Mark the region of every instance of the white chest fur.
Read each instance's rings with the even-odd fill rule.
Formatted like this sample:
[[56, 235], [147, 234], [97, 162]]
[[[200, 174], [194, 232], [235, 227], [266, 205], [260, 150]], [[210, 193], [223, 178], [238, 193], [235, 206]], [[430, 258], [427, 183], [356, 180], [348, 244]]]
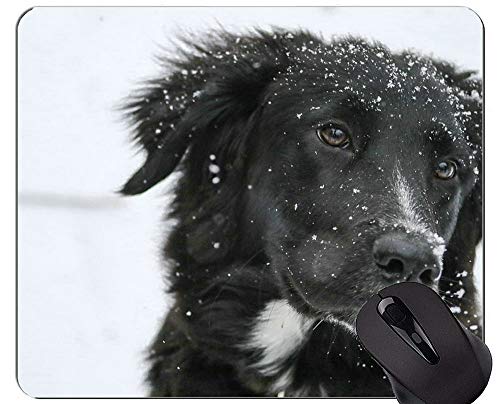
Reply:
[[303, 345], [313, 324], [313, 320], [307, 318], [300, 314], [288, 304], [287, 300], [273, 300], [267, 304], [263, 310], [256, 318], [247, 342], [244, 349], [259, 350], [262, 354], [252, 366], [265, 376], [273, 376], [281, 373], [272, 389], [277, 392], [286, 388], [290, 381], [290, 376], [292, 369], [283, 369], [284, 362]]

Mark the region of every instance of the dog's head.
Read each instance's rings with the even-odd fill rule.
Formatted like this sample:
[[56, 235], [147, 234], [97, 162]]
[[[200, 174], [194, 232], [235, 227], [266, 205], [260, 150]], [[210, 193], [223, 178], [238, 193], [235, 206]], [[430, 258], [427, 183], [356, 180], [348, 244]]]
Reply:
[[166, 79], [155, 80], [126, 106], [136, 126], [137, 138], [147, 152], [146, 164], [124, 186], [124, 194], [142, 193], [169, 175], [180, 163], [182, 175], [174, 210], [180, 222], [176, 230], [184, 234], [183, 248], [196, 262], [208, 264], [264, 254], [283, 294], [299, 311], [325, 315], [350, 323], [366, 298], [388, 284], [410, 279], [436, 287], [443, 270], [443, 255], [458, 229], [471, 233], [471, 249], [480, 238], [481, 102], [481, 83], [449, 65], [410, 53], [394, 54], [383, 46], [353, 39], [327, 43], [309, 34], [276, 32], [237, 37], [229, 34], [208, 38], [206, 45], [192, 45], [193, 52], [169, 63], [173, 73]]

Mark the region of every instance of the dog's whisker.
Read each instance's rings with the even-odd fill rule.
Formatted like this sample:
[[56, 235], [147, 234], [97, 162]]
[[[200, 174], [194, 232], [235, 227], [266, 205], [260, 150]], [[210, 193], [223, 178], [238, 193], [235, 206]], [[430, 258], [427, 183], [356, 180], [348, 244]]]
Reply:
[[317, 324], [313, 327], [312, 331], [316, 330], [317, 327], [324, 322], [324, 318], [321, 319], [321, 320], [317, 322]]
[[326, 357], [328, 357], [331, 351], [331, 349], [335, 341], [336, 331], [334, 327], [332, 325], [331, 329], [330, 340], [330, 344], [329, 342], [328, 348], [326, 352]]
[[264, 248], [262, 248], [257, 251], [246, 261], [239, 267], [235, 269], [235, 273], [237, 271], [239, 271], [247, 267], [248, 264], [259, 254], [263, 251], [264, 251]]

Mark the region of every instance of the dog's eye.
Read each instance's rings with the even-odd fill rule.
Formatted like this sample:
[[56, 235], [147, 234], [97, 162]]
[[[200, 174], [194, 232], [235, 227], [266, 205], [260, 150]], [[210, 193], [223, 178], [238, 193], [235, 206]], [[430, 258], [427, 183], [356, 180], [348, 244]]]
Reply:
[[438, 164], [436, 169], [435, 172], [436, 177], [440, 179], [447, 180], [452, 178], [456, 175], [457, 169], [457, 165], [455, 161], [451, 160], [447, 160], [439, 163]]
[[330, 124], [317, 129], [317, 134], [320, 139], [325, 143], [331, 146], [338, 147], [344, 147], [348, 145], [350, 140], [346, 130], [334, 124]]

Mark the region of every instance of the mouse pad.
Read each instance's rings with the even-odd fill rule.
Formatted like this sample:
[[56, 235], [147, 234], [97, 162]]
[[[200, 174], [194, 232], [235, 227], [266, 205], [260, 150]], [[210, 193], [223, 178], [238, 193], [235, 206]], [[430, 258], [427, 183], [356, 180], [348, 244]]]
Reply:
[[88, 8], [33, 8], [21, 15], [17, 26], [18, 110], [18, 312], [17, 377], [21, 390], [34, 397], [200, 397], [279, 396], [384, 397], [393, 395], [384, 373], [359, 345], [353, 326], [361, 305], [381, 289], [396, 282], [417, 281], [434, 288], [465, 327], [483, 336], [482, 174], [483, 27], [480, 18], [469, 8], [262, 7]]

